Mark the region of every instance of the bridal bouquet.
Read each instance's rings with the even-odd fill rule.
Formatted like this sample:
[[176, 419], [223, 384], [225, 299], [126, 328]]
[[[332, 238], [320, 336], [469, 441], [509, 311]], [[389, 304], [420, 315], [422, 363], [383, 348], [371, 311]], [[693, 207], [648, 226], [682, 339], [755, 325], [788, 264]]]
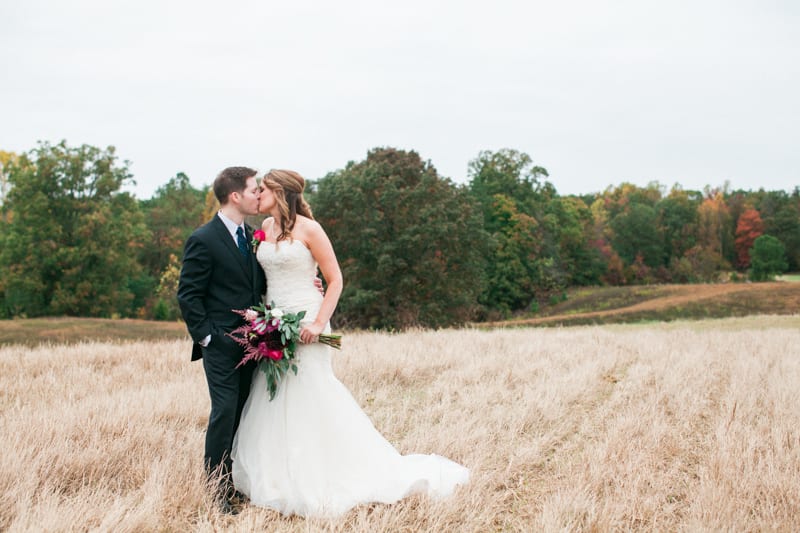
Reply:
[[[286, 313], [272, 304], [261, 304], [246, 310], [232, 310], [246, 319], [244, 324], [227, 335], [244, 347], [244, 354], [237, 368], [251, 361], [259, 362], [259, 367], [265, 374], [271, 401], [277, 392], [278, 385], [285, 374], [290, 370], [297, 375], [297, 367], [294, 362], [296, 347], [299, 340], [300, 322], [305, 317], [305, 311], [294, 313]], [[320, 334], [319, 342], [337, 349], [341, 349], [341, 335]]]

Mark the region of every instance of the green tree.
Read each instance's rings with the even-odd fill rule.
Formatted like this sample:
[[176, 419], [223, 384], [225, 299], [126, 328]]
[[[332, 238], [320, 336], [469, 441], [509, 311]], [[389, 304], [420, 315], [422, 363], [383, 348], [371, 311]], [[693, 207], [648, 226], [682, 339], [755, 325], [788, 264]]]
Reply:
[[[512, 199], [518, 211], [533, 216], [540, 196], [545, 190], [546, 185], [542, 180], [548, 176], [547, 170], [542, 167], [533, 165], [530, 155], [511, 149], [502, 149], [496, 152], [488, 151], [481, 151], [477, 157], [468, 164], [469, 186], [471, 192], [481, 205], [485, 215], [491, 214], [495, 196], [500, 194]], [[486, 220], [487, 230], [492, 231], [498, 229], [492, 226], [493, 222], [490, 218]]]
[[669, 263], [674, 258], [680, 259], [690, 249], [696, 245], [697, 241], [698, 208], [702, 199], [701, 193], [694, 191], [686, 191], [675, 185], [668, 195], [656, 204], [656, 209], [659, 227], [664, 239], [665, 262]]
[[800, 206], [796, 203], [787, 203], [778, 210], [769, 220], [765, 221], [765, 231], [779, 239], [785, 246], [789, 271], [796, 271], [800, 270]]
[[655, 209], [649, 205], [635, 203], [630, 205], [611, 220], [610, 225], [613, 232], [611, 243], [614, 248], [627, 265], [633, 264], [638, 254], [642, 256], [644, 264], [652, 268], [663, 265], [664, 257], [662, 239], [658, 226], [658, 217]]
[[797, 190], [791, 195], [783, 191], [761, 191], [757, 192], [758, 200], [756, 207], [761, 215], [764, 223], [764, 233], [774, 236], [785, 245], [789, 272], [800, 270], [800, 195]]
[[480, 301], [489, 308], [505, 312], [526, 308], [534, 299], [562, 289], [571, 279], [583, 251], [584, 237], [580, 215], [572, 205], [563, 205], [554, 187], [544, 179], [548, 176], [546, 169], [535, 165], [528, 154], [509, 149], [503, 149], [495, 152], [483, 151], [469, 164], [470, 192], [482, 209], [485, 229], [492, 235], [486, 289]]
[[645, 188], [629, 183], [625, 182], [616, 187], [608, 187], [598, 198], [603, 200], [603, 207], [608, 214], [609, 221], [629, 209], [632, 204], [639, 204], [651, 207], [655, 207], [662, 197], [662, 186], [656, 182], [651, 182]]
[[141, 263], [150, 275], [158, 280], [170, 262], [170, 257], [174, 255], [180, 260], [182, 256], [184, 243], [193, 230], [204, 222], [203, 215], [206, 192], [192, 187], [186, 174], [179, 172], [164, 185], [158, 188], [153, 197], [140, 203], [151, 237], [150, 245], [142, 250]]
[[598, 247], [593, 244], [594, 234], [594, 220], [591, 210], [581, 198], [571, 196], [555, 198], [550, 204], [549, 211], [555, 215], [555, 225], [554, 229], [557, 233], [557, 240], [559, 248], [557, 253], [562, 267], [566, 285], [590, 285], [599, 284], [605, 271], [605, 262]]
[[140, 316], [162, 319], [171, 319], [175, 317], [178, 305], [175, 291], [169, 292], [162, 290], [164, 286], [163, 280], [168, 271], [173, 271], [176, 261], [179, 265], [185, 241], [193, 230], [204, 222], [203, 217], [205, 191], [192, 187], [186, 174], [179, 172], [165, 184], [157, 189], [153, 197], [140, 203], [151, 237], [149, 245], [141, 249], [139, 260], [145, 270], [132, 286], [135, 297], [134, 306], [141, 309]]
[[777, 274], [785, 272], [788, 265], [785, 256], [785, 249], [782, 243], [776, 238], [770, 235], [762, 235], [756, 239], [750, 252], [751, 267], [750, 274], [750, 279], [754, 281], [765, 281], [771, 279]]
[[[658, 182], [651, 182], [644, 188], [627, 182], [615, 187], [609, 187], [595, 198], [590, 208], [594, 222], [590, 244], [602, 258], [595, 266], [602, 272], [600, 278], [608, 284], [623, 284], [645, 279], [653, 269], [664, 264], [665, 248], [663, 242], [663, 232], [658, 223], [659, 213], [656, 206], [662, 201], [663, 188]], [[638, 275], [647, 271], [647, 276]]]
[[490, 247], [490, 260], [487, 265], [486, 288], [480, 299], [481, 303], [488, 308], [505, 312], [525, 308], [531, 303], [535, 295], [538, 279], [537, 261], [542, 241], [538, 222], [532, 217], [518, 211], [514, 202], [505, 195], [497, 194], [493, 197], [491, 216], [492, 224], [496, 229], [491, 235]]
[[96, 316], [131, 315], [133, 296], [130, 285], [142, 272], [136, 259], [149, 234], [136, 201], [130, 194], [120, 192], [121, 186], [131, 180], [126, 161], [118, 165], [114, 147], [103, 149], [85, 145], [73, 149], [63, 141], [56, 145], [41, 143], [11, 166], [9, 176], [10, 188], [6, 206], [15, 214], [4, 229], [0, 254], [0, 308], [5, 316], [30, 316], [53, 315]]
[[317, 182], [309, 198], [315, 215], [330, 236], [343, 271], [345, 287], [337, 312], [337, 320], [349, 326], [376, 328], [399, 328], [417, 325], [437, 327], [460, 323], [472, 318], [477, 309], [477, 299], [482, 290], [486, 238], [481, 228], [480, 212], [466, 190], [439, 176], [431, 163], [422, 161], [416, 152], [384, 148], [370, 150], [365, 161], [348, 163], [346, 168], [329, 174]]

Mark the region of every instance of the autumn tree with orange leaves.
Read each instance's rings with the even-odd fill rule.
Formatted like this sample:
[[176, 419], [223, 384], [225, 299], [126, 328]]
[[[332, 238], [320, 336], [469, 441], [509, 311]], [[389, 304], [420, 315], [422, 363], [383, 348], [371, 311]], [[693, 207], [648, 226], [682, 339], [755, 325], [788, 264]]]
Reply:
[[747, 208], [740, 216], [738, 220], [735, 235], [735, 245], [737, 257], [737, 263], [740, 269], [747, 269], [750, 265], [750, 251], [756, 239], [764, 233], [764, 224], [758, 211], [752, 208]]

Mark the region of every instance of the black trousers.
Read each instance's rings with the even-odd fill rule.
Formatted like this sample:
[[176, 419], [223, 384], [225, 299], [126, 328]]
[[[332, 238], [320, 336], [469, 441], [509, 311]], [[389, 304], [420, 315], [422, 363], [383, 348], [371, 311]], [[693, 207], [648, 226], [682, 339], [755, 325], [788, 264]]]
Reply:
[[209, 476], [219, 476], [220, 489], [223, 494], [231, 495], [233, 489], [231, 477], [231, 452], [233, 439], [239, 424], [241, 414], [249, 393], [253, 372], [256, 365], [248, 364], [236, 369], [242, 355], [242, 348], [231, 339], [223, 334], [213, 334], [210, 344], [203, 350], [203, 362], [211, 403], [211, 408], [205, 442], [205, 467]]

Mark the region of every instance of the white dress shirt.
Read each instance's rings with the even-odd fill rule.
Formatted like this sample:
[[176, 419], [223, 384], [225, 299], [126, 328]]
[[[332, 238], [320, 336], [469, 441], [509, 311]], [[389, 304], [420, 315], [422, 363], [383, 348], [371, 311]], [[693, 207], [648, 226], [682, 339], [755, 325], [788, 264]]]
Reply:
[[246, 236], [246, 231], [244, 223], [238, 225], [220, 211], [218, 211], [218, 215], [228, 230], [237, 246], [238, 247], [237, 230], [240, 226]]

